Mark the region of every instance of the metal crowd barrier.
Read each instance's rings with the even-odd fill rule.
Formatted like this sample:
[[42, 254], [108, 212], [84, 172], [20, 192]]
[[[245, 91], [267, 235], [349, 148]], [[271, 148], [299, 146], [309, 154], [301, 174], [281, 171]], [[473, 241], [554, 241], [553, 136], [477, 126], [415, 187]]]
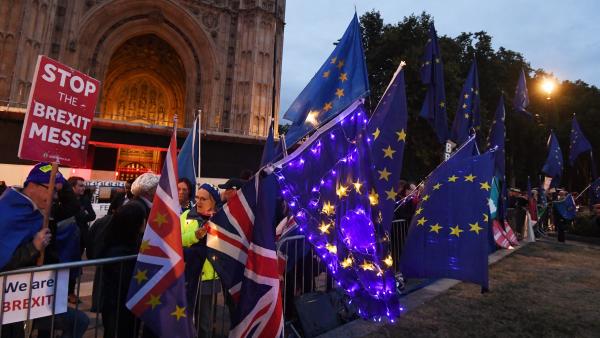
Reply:
[[[77, 272], [74, 292], [78, 300], [75, 304], [68, 304], [68, 313], [56, 315], [56, 296], [52, 300], [52, 316], [31, 320], [29, 308], [24, 322], [0, 326], [0, 337], [11, 337], [15, 330], [23, 330], [25, 337], [50, 337], [61, 336], [67, 332], [73, 337], [108, 337], [105, 327], [107, 319], [103, 318], [101, 300], [104, 292], [102, 280], [106, 268], [110, 263], [112, 271], [119, 270], [117, 299], [121, 299], [121, 283], [130, 283], [131, 276], [123, 273], [125, 264], [132, 264], [137, 255], [121, 257], [89, 260], [77, 262], [47, 265], [4, 272], [0, 273], [2, 280], [2, 291], [6, 290], [8, 277], [19, 274], [29, 274], [30, 286], [36, 272], [51, 271], [56, 276], [58, 271], [66, 269]], [[277, 249], [285, 268], [280, 269], [280, 275], [285, 322], [286, 337], [293, 336], [301, 337], [297, 310], [295, 304], [299, 297], [312, 293], [326, 293], [335, 289], [335, 284], [332, 278], [327, 274], [327, 270], [303, 235], [289, 237], [279, 243]], [[218, 280], [211, 283], [198, 282], [196, 302], [193, 306], [193, 321], [199, 337], [227, 337], [229, 330], [229, 301], [225, 299], [222, 286]], [[398, 264], [403, 245], [408, 231], [408, 223], [404, 220], [397, 220], [392, 223], [391, 244], [394, 271], [398, 272]], [[114, 327], [116, 331], [114, 337], [119, 337], [119, 321], [129, 317], [123, 314], [124, 305], [114, 308]], [[136, 319], [131, 333], [125, 337], [140, 337], [143, 330], [141, 322]], [[4, 314], [4, 292], [0, 292], [0, 324]], [[32, 303], [32, 288], [29, 288], [29, 303]], [[56, 294], [57, 283], [54, 283], [54, 294]]]

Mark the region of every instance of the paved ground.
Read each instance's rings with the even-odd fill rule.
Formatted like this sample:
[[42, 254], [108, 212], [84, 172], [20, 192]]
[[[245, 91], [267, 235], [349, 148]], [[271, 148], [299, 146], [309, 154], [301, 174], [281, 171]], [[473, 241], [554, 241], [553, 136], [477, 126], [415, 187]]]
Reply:
[[405, 315], [395, 325], [381, 325], [366, 337], [478, 337], [487, 336], [572, 337], [600, 337], [600, 246], [592, 244], [570, 241], [565, 244], [558, 244], [553, 237], [523, 247], [490, 268], [490, 292], [482, 295], [478, 286], [462, 283], [458, 284]]

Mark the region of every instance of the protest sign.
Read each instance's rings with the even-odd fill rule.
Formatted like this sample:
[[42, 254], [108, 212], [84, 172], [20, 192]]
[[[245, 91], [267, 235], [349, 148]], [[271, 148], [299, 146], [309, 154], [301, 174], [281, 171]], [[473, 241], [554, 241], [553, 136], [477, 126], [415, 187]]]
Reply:
[[30, 273], [11, 275], [0, 277], [0, 283], [3, 287], [2, 308], [2, 324], [7, 324], [52, 315], [54, 305], [54, 313], [58, 314], [66, 312], [67, 308], [67, 297], [69, 273], [68, 269], [58, 270], [58, 279], [56, 271], [43, 271], [33, 273], [33, 279]]
[[47, 57], [40, 54], [38, 58], [21, 136], [18, 156], [23, 159], [58, 163], [65, 165], [78, 167], [85, 164], [95, 108], [99, 93], [100, 82], [97, 80]]

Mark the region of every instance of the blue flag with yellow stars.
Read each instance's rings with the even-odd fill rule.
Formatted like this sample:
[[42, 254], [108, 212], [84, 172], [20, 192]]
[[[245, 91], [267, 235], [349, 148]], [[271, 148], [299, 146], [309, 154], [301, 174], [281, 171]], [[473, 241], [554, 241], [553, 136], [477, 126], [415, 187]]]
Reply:
[[590, 185], [590, 204], [592, 205], [600, 203], [600, 178], [596, 178]]
[[532, 114], [526, 110], [529, 104], [528, 89], [527, 89], [525, 73], [522, 68], [521, 71], [515, 92], [515, 96], [513, 100], [513, 107], [516, 112], [522, 113], [531, 118]]
[[366, 95], [369, 91], [368, 78], [358, 18], [355, 14], [345, 33], [329, 57], [284, 114], [283, 118], [293, 122], [286, 134], [286, 145], [290, 147], [313, 130], [325, 123], [338, 114], [357, 99]]
[[481, 155], [466, 157], [452, 157], [434, 170], [426, 182], [422, 197], [411, 223], [405, 246], [402, 253], [400, 265], [403, 276], [411, 278], [449, 278], [476, 283], [488, 289], [488, 262], [489, 246], [488, 241], [490, 208], [488, 204], [490, 197], [494, 165], [493, 152], [489, 151]]
[[469, 72], [462, 89], [458, 107], [454, 120], [452, 128], [452, 139], [458, 144], [463, 143], [469, 136], [471, 129], [477, 129], [480, 125], [480, 115], [479, 113], [480, 105], [479, 84], [477, 66], [475, 59], [473, 61]]
[[576, 119], [573, 115], [571, 132], [570, 136], [569, 153], [569, 162], [570, 166], [573, 166], [577, 157], [581, 154], [592, 150], [591, 145], [582, 132]]
[[426, 119], [435, 131], [440, 143], [445, 143], [448, 138], [448, 131], [445, 90], [444, 85], [443, 64], [438, 42], [437, 34], [433, 22], [430, 26], [429, 35], [425, 49], [425, 52], [421, 66], [421, 82], [429, 87], [420, 113], [420, 116]]
[[403, 66], [402, 62], [399, 66], [368, 124], [367, 128], [371, 138], [371, 149], [375, 178], [375, 187], [378, 194], [382, 197], [379, 204], [379, 209], [382, 214], [382, 223], [388, 232], [390, 229], [397, 194], [396, 190], [400, 177], [407, 134], [407, 124], [408, 114]]
[[274, 122], [272, 119], [269, 129], [268, 137], [267, 137], [263, 150], [260, 167], [261, 166], [262, 167], [273, 161], [275, 157], [275, 153], [274, 132]]
[[549, 147], [548, 154], [546, 161], [541, 171], [548, 176], [553, 178], [552, 182], [552, 186], [555, 187], [559, 182], [563, 169], [563, 158], [561, 149], [557, 137], [552, 130], [548, 143]]
[[494, 119], [491, 127], [487, 145], [489, 150], [497, 147], [495, 154], [495, 174], [504, 180], [505, 172], [505, 138], [506, 134], [505, 125], [505, 113], [504, 96], [502, 95], [498, 103], [495, 113]]

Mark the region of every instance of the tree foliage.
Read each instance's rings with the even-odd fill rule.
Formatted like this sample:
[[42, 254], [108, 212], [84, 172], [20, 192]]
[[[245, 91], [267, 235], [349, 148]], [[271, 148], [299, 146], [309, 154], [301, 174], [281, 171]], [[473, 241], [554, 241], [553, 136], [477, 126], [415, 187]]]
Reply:
[[[600, 149], [600, 133], [594, 133], [600, 124], [600, 90], [581, 81], [563, 81], [550, 101], [539, 89], [543, 78], [552, 75], [541, 69], [533, 69], [521, 53], [501, 47], [495, 50], [492, 45], [492, 37], [484, 31], [474, 32], [464, 32], [455, 37], [450, 37], [438, 31], [443, 62], [449, 124], [453, 121], [459, 94], [473, 57], [477, 58], [480, 84], [482, 128], [479, 132], [481, 149], [483, 149], [499, 96], [504, 92], [507, 111], [506, 121], [507, 131], [507, 177], [512, 184], [524, 188], [527, 181], [527, 176], [531, 176], [534, 184], [539, 182], [539, 174], [547, 153], [546, 143], [550, 127], [556, 131], [566, 160], [568, 156], [569, 137], [572, 113], [577, 113], [577, 118], [584, 133], [592, 144], [593, 149]], [[427, 88], [420, 83], [419, 68], [432, 17], [426, 13], [404, 17], [402, 21], [394, 24], [384, 24], [380, 12], [372, 11], [361, 15], [361, 22], [371, 93], [368, 104], [372, 110], [377, 104], [400, 61], [406, 61], [405, 73], [407, 97], [409, 110], [408, 139], [404, 162], [403, 177], [410, 180], [421, 180], [441, 162], [443, 151], [430, 127], [424, 119], [418, 117]], [[521, 67], [525, 70], [530, 100], [529, 110], [538, 117], [531, 119], [512, 111], [511, 104]], [[587, 182], [590, 163], [588, 159], [581, 159], [575, 169], [567, 169], [563, 184], [580, 190]]]

